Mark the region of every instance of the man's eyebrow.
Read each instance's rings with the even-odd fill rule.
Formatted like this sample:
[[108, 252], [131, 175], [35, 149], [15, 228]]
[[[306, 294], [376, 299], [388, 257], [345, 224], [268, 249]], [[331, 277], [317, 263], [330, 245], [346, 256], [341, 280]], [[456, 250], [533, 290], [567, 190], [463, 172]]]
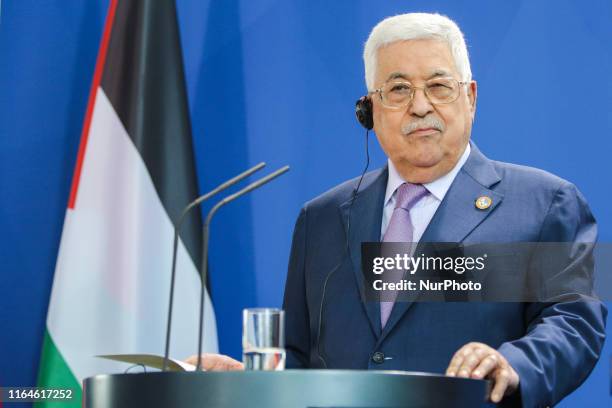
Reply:
[[427, 79], [427, 80], [439, 77], [445, 77], [450, 76], [452, 75], [448, 72], [442, 69], [437, 69], [432, 72], [432, 73]]
[[[443, 69], [435, 69], [427, 78], [427, 80], [434, 78], [441, 77], [451, 76], [451, 74], [447, 71]], [[410, 75], [400, 72], [392, 72], [388, 77], [386, 81], [388, 81], [398, 79], [410, 80]]]
[[393, 72], [388, 76], [387, 81], [397, 79], [402, 79], [409, 80], [409, 76], [401, 72]]

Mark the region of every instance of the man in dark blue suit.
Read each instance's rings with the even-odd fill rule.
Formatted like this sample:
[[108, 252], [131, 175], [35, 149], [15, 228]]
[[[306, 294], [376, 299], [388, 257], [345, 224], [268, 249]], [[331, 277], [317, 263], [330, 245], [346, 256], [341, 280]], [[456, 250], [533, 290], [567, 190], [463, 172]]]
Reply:
[[[361, 242], [385, 241], [389, 230], [409, 232], [405, 241], [473, 243], [500, 242], [595, 242], [597, 233], [595, 221], [584, 198], [572, 184], [543, 171], [489, 160], [469, 141], [476, 105], [477, 87], [471, 76], [466, 46], [459, 28], [443, 15], [409, 14], [386, 19], [374, 28], [366, 44], [364, 54], [368, 95], [359, 104], [362, 125], [373, 128], [389, 160], [387, 167], [365, 174], [356, 194], [359, 178], [346, 182], [305, 204], [295, 226], [284, 304], [286, 316], [287, 367], [308, 368], [394, 369], [445, 373], [452, 376], [492, 379], [491, 401], [530, 407], [553, 405], [584, 381], [599, 357], [604, 342], [606, 309], [602, 302], [582, 299], [560, 303], [443, 303], [395, 302], [387, 313], [380, 302], [363, 302], [363, 276], [361, 270]], [[414, 200], [405, 206], [400, 201], [411, 194]]]
[[[418, 13], [391, 17], [375, 26], [365, 46], [364, 57], [368, 94], [358, 105], [361, 124], [373, 129], [388, 158], [388, 166], [342, 184], [304, 205], [295, 227], [285, 292], [287, 368], [393, 369], [445, 373], [451, 376], [492, 379], [491, 401], [511, 406], [542, 407], [555, 404], [584, 381], [598, 359], [604, 342], [606, 306], [586, 295], [561, 302], [504, 303], [363, 301], [364, 279], [361, 270], [361, 242], [446, 242], [466, 244], [500, 242], [596, 242], [596, 224], [586, 202], [574, 185], [545, 171], [489, 160], [469, 141], [476, 108], [477, 84], [472, 79], [464, 37], [456, 24], [444, 16]], [[206, 355], [203, 367], [214, 370], [243, 369], [241, 364], [225, 356]]]

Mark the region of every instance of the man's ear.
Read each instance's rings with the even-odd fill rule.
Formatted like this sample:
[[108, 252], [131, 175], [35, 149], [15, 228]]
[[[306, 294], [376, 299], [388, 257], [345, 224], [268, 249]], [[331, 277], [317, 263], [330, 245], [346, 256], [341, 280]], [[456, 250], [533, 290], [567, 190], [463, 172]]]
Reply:
[[475, 81], [471, 81], [468, 85], [468, 98], [470, 101], [470, 107], [472, 108], [472, 112], [476, 112], [476, 99], [478, 96], [478, 85]]
[[474, 118], [476, 110], [477, 94], [477, 82], [473, 80], [468, 84], [468, 94], [467, 92], [468, 99], [470, 103], [472, 118]]

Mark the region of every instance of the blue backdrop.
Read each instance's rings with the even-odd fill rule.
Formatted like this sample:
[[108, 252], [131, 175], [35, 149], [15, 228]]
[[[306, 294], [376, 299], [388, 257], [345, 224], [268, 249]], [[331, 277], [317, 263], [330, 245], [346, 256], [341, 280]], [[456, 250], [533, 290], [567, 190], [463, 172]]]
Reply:
[[[608, 208], [611, 197], [612, 153], [612, 2], [567, 0], [533, 1], [389, 1], [177, 0], [200, 185], [202, 192], [259, 161], [266, 160], [271, 168], [291, 164], [290, 174], [222, 211], [212, 225], [211, 281], [218, 322], [221, 352], [240, 356], [240, 310], [248, 306], [278, 306], [281, 302], [293, 224], [302, 203], [341, 181], [359, 174], [364, 162], [364, 133], [353, 117], [354, 102], [365, 90], [361, 57], [362, 46], [372, 26], [386, 16], [409, 11], [438, 11], [456, 20], [466, 35], [475, 79], [479, 82], [479, 99], [473, 139], [488, 157], [544, 168], [577, 184], [589, 201], [600, 225], [600, 241], [612, 240], [612, 213]], [[0, 246], [0, 385], [35, 385], [46, 309], [85, 108], [108, 0], [6, 0], [1, 2], [0, 39]], [[588, 381], [561, 406], [610, 406], [610, 360], [612, 348], [608, 340], [601, 360]], [[373, 168], [384, 163], [385, 157], [372, 139]]]

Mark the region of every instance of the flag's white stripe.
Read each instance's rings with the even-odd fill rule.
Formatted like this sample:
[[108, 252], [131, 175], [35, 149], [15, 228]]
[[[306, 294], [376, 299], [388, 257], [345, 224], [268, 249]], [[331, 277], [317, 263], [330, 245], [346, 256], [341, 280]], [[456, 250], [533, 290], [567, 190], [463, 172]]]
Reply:
[[[48, 329], [58, 348], [79, 380], [98, 373], [123, 371], [126, 365], [103, 361], [94, 357], [98, 354], [139, 353], [163, 354], [165, 337], [173, 232], [173, 226], [158, 196], [145, 165], [103, 90], [99, 87], [80, 179], [75, 209], [67, 212], [59, 251], [47, 321]], [[179, 248], [171, 357], [183, 358], [196, 352], [200, 285], [198, 273], [182, 242]], [[216, 326], [211, 304], [207, 294], [205, 350], [217, 351]]]

